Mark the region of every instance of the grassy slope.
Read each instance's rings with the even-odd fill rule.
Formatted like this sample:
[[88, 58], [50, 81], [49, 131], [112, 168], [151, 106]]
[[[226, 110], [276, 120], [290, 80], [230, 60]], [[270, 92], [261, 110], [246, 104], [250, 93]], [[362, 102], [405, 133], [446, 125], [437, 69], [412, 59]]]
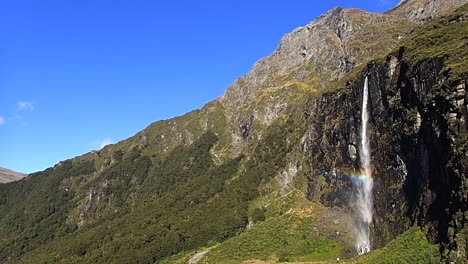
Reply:
[[1, 168], [0, 166], [0, 184], [19, 180], [24, 177], [28, 175], [24, 174], [9, 170], [10, 169]]
[[293, 203], [288, 203], [292, 208], [285, 214], [268, 218], [264, 221], [256, 224], [252, 229], [245, 232], [220, 244], [207, 248], [202, 248], [194, 251], [184, 252], [167, 258], [160, 263], [166, 264], [171, 263], [185, 263], [198, 252], [207, 250], [209, 251], [198, 263], [298, 263], [337, 263], [339, 257], [343, 263], [367, 263], [390, 264], [407, 263], [418, 264], [440, 263], [439, 246], [428, 242], [424, 235], [418, 227], [413, 227], [389, 243], [386, 247], [375, 250], [366, 255], [347, 260], [343, 260], [342, 254], [344, 241], [350, 237], [335, 235], [337, 230], [344, 231], [342, 226], [332, 224], [319, 230], [314, 228], [321, 223], [320, 219], [326, 214], [322, 206], [307, 201], [297, 189], [279, 200], [293, 199]]
[[416, 63], [422, 60], [430, 58], [447, 58], [446, 63], [446, 70], [451, 70], [453, 73], [453, 78], [460, 78], [468, 69], [468, 9], [468, 3], [449, 15], [442, 18], [430, 22], [420, 27], [416, 27], [410, 35], [403, 41], [402, 45], [406, 50], [406, 60]]
[[241, 263], [245, 261], [264, 261], [274, 263], [278, 261], [329, 261], [341, 256], [344, 250], [343, 246], [350, 237], [349, 227], [344, 227], [349, 220], [348, 215], [341, 212], [333, 212], [317, 203], [312, 203], [306, 199], [301, 191], [294, 189], [282, 197], [276, 192], [269, 197], [258, 198], [264, 202], [271, 202], [265, 209], [266, 220], [256, 222], [252, 228], [235, 237], [214, 246], [180, 254], [165, 259], [161, 263], [184, 263], [198, 251], [210, 250], [198, 263]]
[[342, 249], [342, 245], [330, 239], [335, 233], [338, 228], [333, 225], [327, 228], [320, 227], [320, 232], [317, 228], [319, 217], [324, 213], [320, 205], [311, 203], [306, 200], [302, 193], [296, 190], [281, 198], [281, 200], [293, 200], [294, 206], [285, 213], [281, 215], [268, 218], [264, 221], [256, 223], [252, 229], [245, 232], [240, 235], [229, 240], [214, 248], [202, 259], [201, 263], [237, 263], [244, 260], [252, 259], [289, 261], [320, 260], [325, 260], [334, 259], [339, 256]]
[[370, 254], [347, 261], [346, 263], [364, 263], [387, 264], [409, 263], [414, 264], [421, 264], [440, 263], [440, 258], [439, 247], [428, 242], [424, 235], [418, 227], [413, 227], [389, 243], [386, 247], [372, 251]]

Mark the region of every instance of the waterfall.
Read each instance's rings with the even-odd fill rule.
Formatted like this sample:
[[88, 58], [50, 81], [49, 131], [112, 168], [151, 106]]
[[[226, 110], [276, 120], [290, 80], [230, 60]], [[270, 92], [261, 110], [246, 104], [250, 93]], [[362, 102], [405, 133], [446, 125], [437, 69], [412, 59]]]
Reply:
[[372, 209], [373, 205], [372, 196], [373, 181], [372, 176], [371, 162], [369, 142], [367, 127], [369, 117], [368, 108], [368, 79], [366, 76], [363, 91], [360, 136], [360, 143], [359, 150], [360, 156], [361, 176], [359, 181], [356, 181], [356, 216], [357, 216], [355, 228], [356, 236], [356, 242], [355, 246], [358, 253], [360, 255], [367, 253], [371, 250], [370, 235], [370, 229], [372, 222]]

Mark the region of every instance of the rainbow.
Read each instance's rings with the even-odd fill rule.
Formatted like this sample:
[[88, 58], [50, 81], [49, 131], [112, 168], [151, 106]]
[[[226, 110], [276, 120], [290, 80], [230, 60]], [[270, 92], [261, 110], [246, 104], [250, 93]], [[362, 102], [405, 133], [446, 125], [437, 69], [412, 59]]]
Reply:
[[348, 177], [354, 181], [367, 182], [373, 182], [372, 172], [371, 169], [367, 169], [369, 170], [363, 170], [359, 172], [350, 170], [338, 170], [336, 173], [340, 175]]

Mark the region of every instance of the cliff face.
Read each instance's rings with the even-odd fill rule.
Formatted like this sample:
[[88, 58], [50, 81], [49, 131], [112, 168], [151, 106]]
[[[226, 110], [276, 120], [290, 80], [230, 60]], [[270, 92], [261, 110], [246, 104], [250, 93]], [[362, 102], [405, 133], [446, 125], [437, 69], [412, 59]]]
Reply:
[[[378, 248], [412, 225], [426, 226], [429, 235], [434, 242], [443, 243], [446, 249], [465, 254], [465, 247], [463, 243], [456, 244], [457, 235], [465, 236], [468, 187], [466, 155], [468, 128], [466, 121], [468, 117], [467, 98], [467, 76], [463, 60], [467, 55], [466, 42], [460, 36], [466, 35], [466, 7], [457, 14], [429, 25], [438, 29], [424, 37], [413, 37], [402, 44], [401, 48], [387, 57], [385, 61], [375, 61], [367, 65], [357, 76], [355, 81], [346, 81], [347, 89], [325, 94], [320, 98], [310, 100], [304, 113], [310, 125], [310, 129], [302, 141], [303, 150], [308, 154], [309, 174], [309, 197], [319, 200], [329, 206], [348, 206], [353, 190], [352, 182], [349, 177], [349, 171], [356, 171], [359, 167], [359, 154], [358, 147], [362, 93], [365, 75], [369, 78], [370, 99], [370, 135], [375, 182], [374, 201], [374, 243]], [[419, 47], [418, 52], [424, 54], [449, 48], [453, 44], [459, 47], [448, 54], [436, 56], [416, 59], [411, 46], [423, 39], [428, 40], [443, 32], [459, 35], [456, 39], [442, 44], [426, 43], [427, 47]]]
[[[466, 79], [449, 81], [447, 75], [442, 70], [444, 64], [443, 60], [428, 60], [410, 68], [404, 61], [399, 61], [394, 75], [390, 76], [390, 66], [383, 64], [371, 64], [362, 74], [357, 82], [350, 86], [350, 93], [338, 94], [326, 94], [318, 101], [311, 102], [310, 113], [305, 113], [314, 117], [311, 121], [311, 128], [303, 143], [304, 150], [308, 153], [310, 168], [309, 196], [314, 198], [320, 190], [326, 190], [320, 197], [321, 201], [329, 206], [339, 206], [346, 207], [352, 194], [352, 183], [347, 172], [359, 168], [358, 138], [360, 123], [360, 105], [364, 76], [368, 76], [371, 102], [371, 122], [370, 133], [375, 182], [375, 235], [375, 246], [380, 247], [412, 224], [424, 225], [432, 222], [433, 226], [431, 232], [438, 233], [441, 240], [447, 240], [448, 225], [457, 211], [466, 211], [466, 177], [466, 166], [460, 159], [459, 147], [464, 147], [467, 132]], [[318, 183], [321, 176], [326, 180], [325, 188]], [[331, 114], [313, 116], [318, 111]], [[323, 123], [330, 124], [324, 128]]]

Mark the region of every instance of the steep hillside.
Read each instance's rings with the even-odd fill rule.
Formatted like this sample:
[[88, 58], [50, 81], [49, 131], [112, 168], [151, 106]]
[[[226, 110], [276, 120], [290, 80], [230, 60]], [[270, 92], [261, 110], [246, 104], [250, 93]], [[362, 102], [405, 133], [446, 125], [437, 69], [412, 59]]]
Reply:
[[416, 29], [403, 43], [401, 47], [382, 60], [375, 60], [354, 75], [339, 82], [336, 86], [344, 84], [347, 88], [324, 94], [320, 99], [310, 99], [307, 115], [311, 121], [311, 127], [302, 141], [304, 150], [308, 155], [309, 169], [309, 196], [318, 198], [327, 206], [346, 206], [349, 202], [349, 171], [358, 168], [358, 138], [360, 119], [360, 104], [365, 76], [369, 78], [371, 122], [370, 132], [375, 190], [374, 203], [374, 245], [382, 246], [414, 223], [427, 228], [432, 241], [441, 242], [448, 247], [448, 251], [453, 250], [457, 232], [465, 232], [467, 196], [465, 155], [466, 151], [467, 112], [466, 99], [467, 63], [468, 49], [465, 37], [468, 33], [466, 17], [467, 5], [454, 14]]
[[[345, 9], [336, 7], [305, 26], [296, 29], [282, 38], [277, 49], [269, 56], [259, 60], [248, 74], [238, 79], [230, 86], [219, 100], [224, 107], [228, 123], [234, 125], [231, 131], [234, 145], [242, 150], [244, 144], [250, 145], [249, 139], [256, 141], [257, 137], [261, 136], [261, 130], [286, 111], [289, 105], [297, 103], [302, 95], [324, 89], [328, 83], [339, 79], [355, 67], [375, 56], [384, 55], [393, 49], [400, 40], [404, 38], [414, 25], [405, 19], [401, 17], [376, 13], [372, 13], [357, 9]], [[243, 128], [239, 132], [238, 127]]]
[[24, 177], [27, 175], [25, 174], [16, 172], [8, 169], [2, 168], [0, 166], [0, 184], [19, 180]]
[[186, 263], [197, 253], [200, 263], [238, 263], [242, 261], [333, 261], [356, 256], [352, 224], [355, 205], [351, 199], [355, 191], [351, 175], [359, 170], [359, 132], [364, 78], [369, 78], [370, 131], [374, 178], [374, 219], [372, 237], [374, 248], [383, 248], [351, 262], [373, 263], [382, 256], [392, 255], [397, 262], [433, 260], [462, 260], [466, 258], [468, 186], [467, 176], [468, 129], [467, 125], [468, 33], [467, 17], [468, 9], [466, 5], [449, 15], [417, 27], [399, 14], [375, 14], [355, 9], [335, 8], [307, 25], [285, 36], [274, 53], [256, 63], [251, 72], [231, 85], [222, 97], [186, 115], [154, 123], [129, 139], [63, 162], [42, 172], [34, 173], [20, 181], [0, 185], [0, 263]]
[[[305, 136], [300, 140], [301, 151], [307, 155], [307, 166], [300, 160], [291, 160], [286, 172], [300, 171], [299, 175], [305, 175], [308, 181], [307, 194], [310, 200], [320, 202], [330, 208], [352, 208], [356, 205], [349, 204], [353, 191], [352, 173], [359, 168], [358, 134], [360, 123], [362, 92], [365, 77], [370, 78], [371, 122], [370, 134], [375, 180], [373, 241], [375, 247], [382, 247], [391, 241], [384, 249], [377, 250], [366, 256], [350, 260], [351, 263], [439, 263], [441, 257], [463, 264], [466, 260], [468, 185], [466, 156], [467, 150], [467, 73], [468, 44], [465, 38], [468, 33], [467, 17], [468, 6], [464, 6], [454, 14], [415, 29], [400, 47], [383, 59], [374, 60], [331, 86], [333, 90], [319, 95], [311, 95], [309, 100], [302, 106], [303, 121], [308, 124]], [[280, 220], [273, 217], [244, 235], [232, 239], [212, 249], [199, 261], [213, 264], [223, 256], [222, 262], [229, 263], [228, 258], [256, 263], [275, 263], [282, 260], [299, 261], [321, 261], [347, 257], [345, 247], [334, 253], [325, 240], [320, 244], [323, 255], [315, 256], [316, 248], [294, 237], [294, 231], [277, 236], [280, 232], [272, 227], [267, 228], [272, 232], [263, 235], [265, 224]], [[330, 228], [325, 225], [318, 229], [315, 221], [311, 220], [309, 232], [327, 234]], [[337, 222], [327, 221], [340, 233], [350, 232], [336, 217]], [[279, 242], [290, 254], [284, 257], [276, 247]], [[302, 222], [289, 218], [292, 227]], [[312, 219], [318, 214], [318, 210], [307, 215]], [[279, 174], [277, 183], [282, 183], [283, 174]], [[333, 241], [339, 241], [344, 237], [336, 236]], [[343, 240], [339, 245], [345, 245], [350, 240]], [[320, 241], [318, 237], [306, 241]], [[251, 249], [244, 254], [243, 248]], [[307, 237], [307, 231], [301, 231]], [[287, 212], [283, 217], [290, 217]]]

